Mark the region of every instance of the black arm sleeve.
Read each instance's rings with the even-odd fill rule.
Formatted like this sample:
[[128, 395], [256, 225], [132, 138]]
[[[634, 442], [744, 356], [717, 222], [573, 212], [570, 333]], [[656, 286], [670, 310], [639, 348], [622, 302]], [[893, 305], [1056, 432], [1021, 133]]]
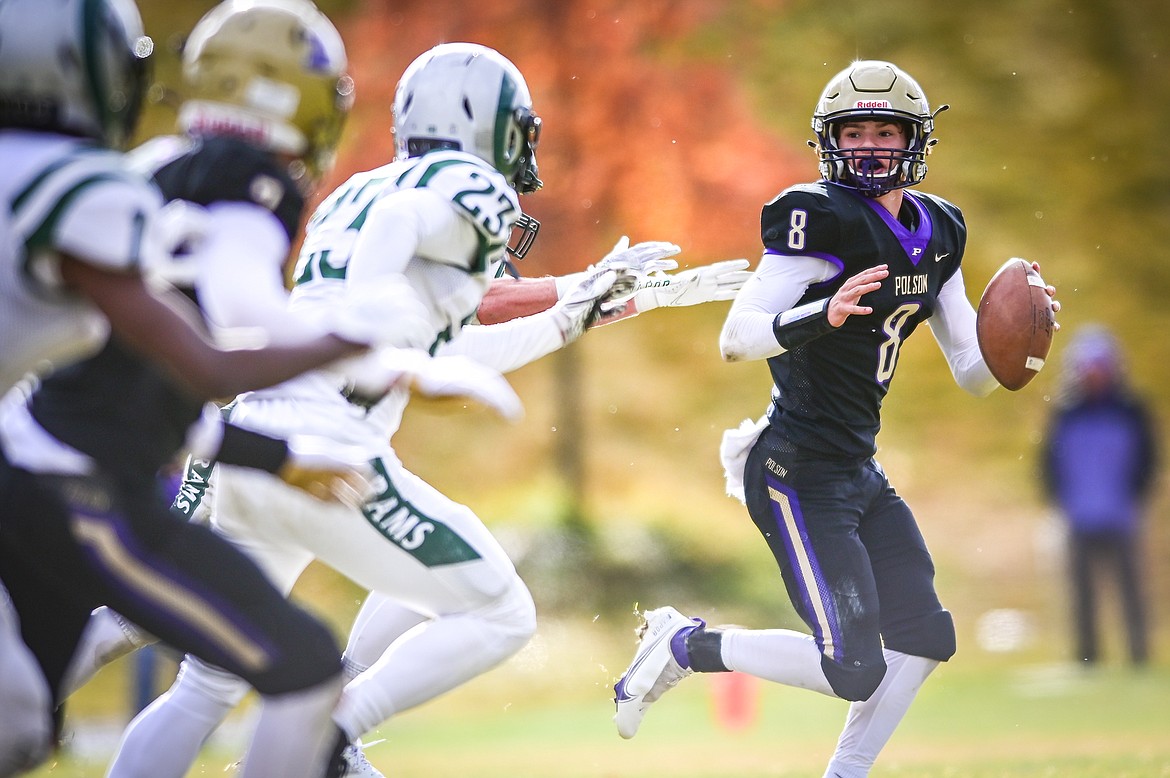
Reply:
[[242, 466], [263, 470], [270, 473], [277, 473], [288, 458], [288, 447], [285, 441], [225, 423], [222, 440], [216, 460], [219, 463]]
[[787, 351], [809, 342], [835, 329], [829, 322], [827, 315], [829, 298], [797, 307], [777, 315], [773, 323], [773, 331], [779, 344]]

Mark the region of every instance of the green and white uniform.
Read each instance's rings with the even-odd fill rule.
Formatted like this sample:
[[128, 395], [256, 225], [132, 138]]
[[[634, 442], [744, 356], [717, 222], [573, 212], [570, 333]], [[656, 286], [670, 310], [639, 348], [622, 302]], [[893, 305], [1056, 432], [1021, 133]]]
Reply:
[[155, 220], [162, 206], [161, 194], [145, 179], [128, 172], [121, 155], [76, 138], [14, 130], [0, 131], [0, 157], [6, 173], [0, 179], [0, 235], [0, 383], [0, 391], [6, 391], [29, 372], [43, 373], [53, 364], [66, 364], [94, 353], [105, 341], [109, 325], [96, 307], [61, 288], [58, 255], [74, 256], [109, 270], [137, 271], [158, 247]]
[[[355, 736], [381, 723], [387, 717], [437, 696], [494, 666], [524, 645], [535, 629], [535, 610], [529, 593], [500, 545], [471, 509], [454, 501], [406, 470], [390, 446], [410, 393], [398, 388], [371, 406], [347, 400], [340, 371], [320, 370], [269, 389], [240, 396], [232, 412], [232, 423], [261, 432], [326, 436], [338, 444], [366, 449], [376, 474], [376, 494], [358, 510], [338, 504], [324, 504], [266, 474], [220, 465], [214, 476], [212, 524], [245, 547], [280, 587], [289, 591], [310, 560], [319, 559], [366, 588], [427, 621], [394, 649], [394, 657], [347, 687], [337, 720]], [[305, 318], [325, 320], [341, 300], [384, 278], [401, 273], [431, 312], [433, 331], [427, 343], [412, 344], [435, 352], [451, 350], [467, 335], [481, 361], [506, 371], [564, 345], [552, 315], [539, 315], [505, 325], [473, 325], [476, 309], [505, 255], [506, 242], [520, 211], [515, 192], [500, 174], [474, 156], [443, 149], [356, 175], [323, 201], [311, 219], [295, 271], [291, 308]]]

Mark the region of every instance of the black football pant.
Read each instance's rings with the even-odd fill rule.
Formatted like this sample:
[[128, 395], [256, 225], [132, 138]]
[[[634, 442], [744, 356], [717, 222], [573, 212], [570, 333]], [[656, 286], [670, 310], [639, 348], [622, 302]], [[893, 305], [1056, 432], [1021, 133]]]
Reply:
[[835, 693], [848, 700], [868, 699], [886, 672], [883, 648], [945, 662], [955, 652], [955, 635], [952, 617], [941, 605], [934, 586], [934, 565], [913, 515], [874, 459], [838, 459], [794, 454], [791, 447], [768, 428], [749, 453], [745, 475], [747, 507], [777, 561], [790, 600], [822, 651], [822, 666]]
[[189, 523], [170, 514], [153, 480], [132, 481], [92, 476], [36, 475], [10, 465], [0, 453], [0, 579], [6, 583], [20, 618], [22, 635], [40, 663], [55, 696], [92, 609], [105, 604], [177, 650], [190, 653], [247, 680], [260, 694], [278, 694], [313, 687], [340, 673], [340, 651], [330, 631], [314, 617], [286, 600], [251, 560], [206, 527]]

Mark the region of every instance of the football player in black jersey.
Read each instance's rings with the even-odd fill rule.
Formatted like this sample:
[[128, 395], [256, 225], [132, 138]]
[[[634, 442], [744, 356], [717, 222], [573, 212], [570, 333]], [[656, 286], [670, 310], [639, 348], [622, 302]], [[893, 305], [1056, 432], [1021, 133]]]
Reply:
[[[26, 404], [17, 393], [7, 398], [0, 428], [4, 449], [5, 512], [0, 564], [27, 642], [56, 695], [81, 630], [94, 606], [108, 604], [160, 638], [241, 675], [264, 696], [264, 705], [244, 774], [320, 776], [343, 747], [330, 718], [341, 683], [339, 649], [326, 627], [284, 598], [248, 558], [205, 528], [169, 517], [156, 484], [157, 470], [185, 445], [212, 457], [291, 475], [300, 463], [341, 458], [298, 449], [291, 443], [221, 426], [217, 414], [202, 414], [204, 401], [216, 395], [161, 369], [117, 330], [98, 354], [46, 376]], [[304, 183], [327, 169], [352, 95], [343, 45], [331, 23], [307, 0], [263, 0], [253, 3], [227, 2], [207, 16], [188, 44], [191, 81], [198, 90], [181, 118], [187, 137], [136, 152], [137, 166], [152, 173], [166, 199], [191, 203], [158, 216], [193, 239], [186, 261], [147, 262], [147, 270], [165, 271], [229, 325], [281, 326], [275, 341], [291, 347], [249, 349], [243, 368], [213, 384], [228, 394], [293, 377], [300, 370], [361, 352], [385, 326], [367, 327], [342, 315], [324, 326], [285, 318], [281, 268], [300, 222]], [[16, 200], [17, 210], [45, 206], [49, 241], [55, 217], [71, 231], [87, 216], [90, 229], [121, 234], [90, 215], [117, 217], [114, 187], [102, 205], [79, 194], [111, 177], [84, 148], [75, 160], [49, 166]], [[77, 0], [46, 21], [40, 3], [9, 3], [2, 18], [6, 39], [42, 36], [57, 22], [67, 43], [88, 54], [95, 41], [112, 48], [123, 36], [132, 48], [137, 42], [103, 0]], [[88, 88], [102, 94], [99, 73], [76, 74], [57, 56], [19, 64], [8, 58], [4, 69], [38, 71], [40, 79], [13, 76], [13, 82], [57, 84], [63, 104], [73, 111]], [[143, 91], [145, 70], [125, 70], [123, 82], [107, 86], [126, 100]], [[255, 379], [259, 367], [281, 364], [269, 378]], [[4, 82], [4, 106], [21, 87]], [[159, 196], [144, 180], [128, 172], [153, 199]], [[204, 368], [232, 368], [235, 364], [205, 360]], [[74, 59], [96, 69], [104, 64], [79, 55]], [[77, 127], [47, 127], [81, 135]], [[248, 58], [262, 50], [264, 62]]]
[[649, 705], [689, 673], [734, 671], [852, 701], [847, 722], [824, 775], [839, 778], [865, 777], [931, 670], [955, 652], [955, 628], [935, 591], [933, 563], [915, 519], [874, 458], [881, 405], [893, 377], [902, 343], [920, 323], [928, 321], [960, 387], [980, 397], [998, 385], [982, 359], [976, 340], [975, 311], [966, 296], [961, 267], [967, 230], [960, 209], [939, 197], [908, 189], [924, 180], [936, 115], [916, 81], [888, 61], [857, 61], [833, 78], [822, 93], [812, 119], [821, 180], [788, 188], [764, 207], [761, 220], [764, 254], [754, 274], [737, 296], [720, 335], [721, 351], [727, 361], [766, 359], [775, 386], [765, 416], [726, 433], [721, 451], [731, 493], [740, 497], [776, 558], [790, 599], [812, 634], [785, 630], [713, 629], [666, 606], [649, 612], [636, 658], [616, 686], [616, 723], [623, 738], [634, 736]]

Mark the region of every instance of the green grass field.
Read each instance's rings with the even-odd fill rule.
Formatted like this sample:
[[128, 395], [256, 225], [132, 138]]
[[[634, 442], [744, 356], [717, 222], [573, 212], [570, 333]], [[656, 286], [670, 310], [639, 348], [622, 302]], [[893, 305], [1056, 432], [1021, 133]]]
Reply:
[[[626, 742], [617, 736], [611, 722], [610, 682], [628, 661], [633, 642], [622, 635], [622, 624], [547, 620], [530, 646], [499, 669], [431, 704], [405, 714], [370, 735], [369, 759], [389, 776], [504, 778], [612, 778], [663, 774], [700, 778], [772, 776], [818, 778], [832, 749], [846, 709], [845, 703], [807, 692], [749, 681], [739, 699], [743, 719], [733, 721], [717, 712], [730, 702], [724, 676], [697, 676], [686, 680], [651, 710], [637, 739]], [[1133, 778], [1170, 775], [1170, 669], [1160, 666], [1137, 672], [1110, 664], [1092, 672], [1014, 655], [987, 654], [972, 646], [934, 674], [872, 773], [875, 778]], [[125, 696], [124, 666], [108, 669], [76, 699], [69, 721], [76, 734], [73, 748], [34, 776], [101, 776], [113, 742], [86, 736], [100, 726], [95, 713]], [[246, 709], [206, 749], [190, 776], [229, 775], [248, 716]]]

